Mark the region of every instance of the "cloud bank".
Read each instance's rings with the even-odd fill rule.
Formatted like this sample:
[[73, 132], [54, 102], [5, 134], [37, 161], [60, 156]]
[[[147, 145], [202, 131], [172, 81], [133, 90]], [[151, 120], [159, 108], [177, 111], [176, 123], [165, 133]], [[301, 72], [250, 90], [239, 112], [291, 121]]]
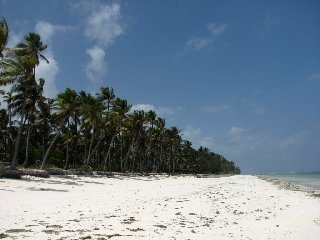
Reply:
[[[316, 166], [318, 159], [314, 159], [315, 156], [320, 154], [320, 142], [318, 136], [320, 133], [320, 126], [311, 128], [312, 130], [302, 130], [285, 134], [272, 133], [265, 130], [259, 130], [246, 128], [237, 126], [233, 126], [227, 131], [225, 135], [218, 137], [207, 136], [200, 128], [187, 126], [183, 132], [183, 137], [193, 143], [193, 146], [197, 148], [201, 146], [208, 147], [210, 150], [223, 155], [228, 159], [233, 161], [241, 168], [244, 173], [267, 173], [283, 171], [313, 171], [312, 165]], [[303, 163], [307, 160], [311, 163], [307, 166]]]
[[87, 78], [95, 89], [101, 85], [107, 74], [108, 70], [108, 62], [106, 56], [107, 49], [115, 42], [118, 37], [124, 33], [124, 25], [122, 22], [121, 7], [119, 3], [107, 4], [101, 4], [95, 1], [90, 2], [80, 2], [73, 5], [73, 7], [82, 13], [85, 19], [84, 24], [84, 34], [90, 41], [94, 42], [94, 45], [86, 50], [86, 54], [89, 56], [89, 60], [84, 67], [84, 71]]

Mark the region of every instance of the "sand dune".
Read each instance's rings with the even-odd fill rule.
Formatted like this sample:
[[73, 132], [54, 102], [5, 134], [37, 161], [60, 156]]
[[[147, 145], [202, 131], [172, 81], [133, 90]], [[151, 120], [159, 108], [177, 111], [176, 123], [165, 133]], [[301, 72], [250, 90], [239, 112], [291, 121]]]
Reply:
[[309, 196], [304, 192], [287, 190], [253, 176], [238, 176], [214, 178], [199, 178], [188, 176], [116, 177], [112, 178], [100, 177], [72, 177], [66, 178], [52, 177], [48, 179], [28, 178], [21, 180], [0, 179], [0, 233], [9, 239], [162, 239], [298, 239], [318, 240], [320, 235], [320, 199]]

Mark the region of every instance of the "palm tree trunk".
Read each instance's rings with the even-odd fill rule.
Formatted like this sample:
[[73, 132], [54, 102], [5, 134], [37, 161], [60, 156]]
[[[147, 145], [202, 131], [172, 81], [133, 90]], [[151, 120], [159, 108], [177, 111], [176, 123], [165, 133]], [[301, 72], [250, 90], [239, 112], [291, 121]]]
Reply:
[[23, 166], [24, 168], [28, 167], [29, 163], [29, 150], [30, 140], [31, 128], [32, 128], [29, 122], [28, 124], [27, 137], [26, 141], [26, 145], [25, 160]]
[[48, 149], [47, 150], [45, 155], [42, 161], [42, 163], [40, 169], [43, 170], [44, 170], [44, 168], [46, 164], [49, 154], [55, 142], [58, 138], [60, 134], [59, 132], [58, 132], [50, 144]]
[[66, 151], [66, 160], [65, 164], [64, 169], [67, 169], [69, 164], [69, 142], [67, 142]]
[[94, 131], [93, 129], [92, 136], [90, 142], [89, 148], [86, 160], [86, 164], [90, 164], [89, 163], [92, 153], [91, 151], [92, 147], [94, 138]]
[[123, 151], [123, 141], [121, 136], [120, 147], [120, 168], [122, 173], [123, 171], [123, 163], [122, 159]]
[[94, 152], [96, 152], [97, 149], [100, 144], [102, 139], [104, 138], [102, 136], [98, 141], [96, 145], [92, 151], [91, 150], [91, 154], [90, 151], [88, 157], [87, 161], [89, 164], [89, 161], [91, 158]]
[[[11, 158], [12, 160], [12, 120], [11, 111], [11, 107], [8, 107], [9, 120], [9, 124], [8, 139], [8, 146], [9, 150], [7, 151], [9, 151], [8, 158], [7, 158], [9, 162]], [[9, 103], [8, 104], [9, 106]]]
[[110, 154], [111, 148], [115, 139], [115, 138], [117, 134], [118, 133], [115, 133], [111, 141], [109, 146], [108, 151], [104, 160], [104, 170], [106, 170], [107, 159], [109, 156], [109, 172], [111, 169], [111, 165]]
[[91, 140], [90, 141], [88, 153], [86, 157], [85, 164], [89, 164], [89, 162], [91, 155], [91, 150], [93, 142], [94, 134], [94, 130], [93, 128], [92, 133]]
[[4, 157], [3, 155], [4, 159], [7, 159], [7, 154], [8, 156], [7, 151], [7, 144], [8, 146], [7, 142], [8, 136], [7, 138], [8, 133], [7, 135], [7, 130], [5, 130], [4, 139], [3, 138], [4, 142], [3, 140], [4, 153]]
[[14, 153], [11, 164], [10, 168], [13, 169], [15, 169], [17, 165], [18, 153], [20, 145], [22, 131], [23, 127], [24, 117], [25, 115], [26, 99], [24, 99], [22, 111], [21, 116], [20, 125], [19, 127], [17, 136], [15, 144]]

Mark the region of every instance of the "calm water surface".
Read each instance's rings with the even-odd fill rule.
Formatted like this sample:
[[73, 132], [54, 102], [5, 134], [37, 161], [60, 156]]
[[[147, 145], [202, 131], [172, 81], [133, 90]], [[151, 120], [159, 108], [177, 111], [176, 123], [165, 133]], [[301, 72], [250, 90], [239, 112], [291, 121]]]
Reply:
[[315, 190], [320, 191], [320, 172], [314, 172], [310, 173], [279, 173], [262, 175], [271, 179], [279, 179], [277, 180], [288, 182], [311, 190]]

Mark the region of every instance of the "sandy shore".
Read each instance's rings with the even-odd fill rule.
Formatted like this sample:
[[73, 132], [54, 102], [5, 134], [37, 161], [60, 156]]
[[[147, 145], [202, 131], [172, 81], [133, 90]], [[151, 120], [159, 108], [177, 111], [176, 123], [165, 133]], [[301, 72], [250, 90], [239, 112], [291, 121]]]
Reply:
[[215, 178], [197, 178], [189, 176], [168, 177], [164, 176], [150, 177], [121, 177], [115, 178], [97, 177], [75, 177], [65, 178], [53, 177], [49, 179], [29, 178], [22, 180], [0, 179], [0, 233], [8, 235], [7, 239], [163, 239], [278, 239], [299, 239], [318, 240], [320, 235], [320, 199], [309, 196], [304, 192], [281, 189], [277, 186], [253, 176], [244, 176], [238, 176]]

